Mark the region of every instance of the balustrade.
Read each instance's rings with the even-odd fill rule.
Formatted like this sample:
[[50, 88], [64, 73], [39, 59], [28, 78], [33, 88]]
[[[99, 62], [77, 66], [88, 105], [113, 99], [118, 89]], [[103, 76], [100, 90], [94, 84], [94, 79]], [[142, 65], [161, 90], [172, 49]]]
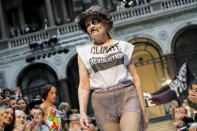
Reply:
[[136, 7], [128, 9], [123, 10], [118, 12], [111, 13], [111, 15], [113, 22], [119, 21], [123, 21], [127, 19], [131, 19], [130, 18], [142, 16], [146, 14], [150, 14], [151, 12], [151, 6], [149, 5], [143, 5], [145, 6]]
[[69, 34], [75, 32], [80, 31], [79, 27], [78, 26], [75, 22], [67, 24], [57, 27], [58, 34], [61, 35]]
[[[114, 23], [115, 24], [120, 22], [124, 24], [125, 20], [135, 19], [149, 15], [159, 13], [162, 11], [160, 10], [167, 10], [172, 11], [173, 7], [176, 10], [183, 7], [188, 5], [188, 7], [192, 5], [193, 4], [197, 3], [197, 0], [159, 0], [161, 1], [156, 1], [149, 4], [137, 6], [132, 8], [123, 9], [119, 11], [113, 12], [110, 14]], [[8, 40], [8, 46], [9, 50], [19, 49], [24, 47], [28, 47], [27, 45], [32, 42], [43, 41], [50, 38], [50, 32], [49, 34], [50, 29], [45, 30], [29, 34], [19, 37], [13, 38]], [[75, 22], [71, 22], [73, 23], [70, 23], [53, 28], [53, 30], [55, 30], [57, 34], [57, 37], [61, 37], [62, 38], [65, 36], [67, 36], [74, 33], [77, 34], [81, 35], [81, 31], [77, 24]], [[156, 4], [161, 6], [157, 9], [159, 10], [154, 10], [153, 8], [153, 4]]]
[[197, 2], [197, 0], [169, 0], [165, 1], [162, 1], [161, 4], [162, 9], [166, 9], [173, 8], [181, 6], [190, 5], [194, 3], [195, 2]]
[[40, 32], [33, 33], [19, 37], [14, 38], [9, 40], [8, 45], [9, 45], [9, 49], [15, 49], [19, 47], [24, 46], [32, 42], [41, 41], [42, 41], [49, 38], [49, 36], [47, 32], [39, 31]]

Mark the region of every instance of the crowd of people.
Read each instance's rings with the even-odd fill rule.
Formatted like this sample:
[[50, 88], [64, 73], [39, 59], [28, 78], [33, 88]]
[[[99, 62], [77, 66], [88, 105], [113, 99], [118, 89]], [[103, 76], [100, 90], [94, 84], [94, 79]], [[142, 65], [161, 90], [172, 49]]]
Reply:
[[191, 88], [188, 89], [188, 99], [184, 99], [184, 101], [180, 105], [178, 101], [174, 100], [171, 102], [171, 106], [169, 110], [170, 113], [172, 118], [173, 119], [175, 120], [174, 124], [176, 125], [177, 129], [177, 131], [196, 131], [197, 127], [197, 114], [196, 116], [197, 110], [197, 91], [196, 93], [197, 87], [197, 80], [196, 80], [192, 82], [192, 84]]
[[[24, 131], [22, 130], [29, 131], [48, 131], [51, 129], [45, 124], [48, 115], [49, 107], [56, 108], [54, 104], [56, 99], [56, 88], [51, 85], [47, 85], [43, 87], [42, 96], [35, 94], [34, 100], [30, 101], [27, 97], [22, 97], [21, 90], [18, 86], [17, 90], [14, 92], [8, 89], [0, 90], [1, 95], [0, 96], [0, 130], [3, 131]], [[171, 106], [169, 110], [170, 113], [175, 122], [173, 123], [176, 125], [177, 131], [196, 131], [197, 127], [197, 104], [195, 104], [197, 101], [196, 91], [197, 89], [197, 79], [192, 84], [191, 88], [188, 89], [188, 99], [185, 99], [182, 104], [174, 99], [171, 103]], [[58, 107], [58, 109], [61, 113], [62, 126], [61, 129], [63, 131], [75, 131], [82, 130], [80, 123], [80, 115], [78, 109], [70, 109], [70, 105], [66, 102], [62, 102]], [[95, 120], [90, 117], [88, 117], [91, 126], [87, 131], [94, 131], [98, 130]]]
[[[8, 89], [0, 90], [1, 95], [0, 96], [0, 131], [47, 131], [51, 130], [51, 128], [47, 123], [48, 116], [50, 108], [56, 109], [60, 112], [61, 124], [60, 131], [76, 131], [81, 130], [80, 121], [80, 115], [78, 109], [71, 109], [69, 104], [66, 102], [61, 102], [58, 108], [54, 105], [56, 98], [56, 88], [52, 85], [45, 85], [42, 89], [42, 96], [36, 94], [33, 100], [31, 102], [27, 97], [23, 97], [20, 89], [19, 86], [15, 92], [14, 92]], [[95, 121], [90, 117], [89, 116], [90, 122], [92, 121], [91, 127], [86, 131], [95, 131], [97, 130]]]
[[[34, 32], [36, 31], [43, 30], [47, 29], [49, 26], [48, 20], [45, 18], [43, 21], [42, 25], [38, 26], [39, 25], [35, 26], [37, 25], [30, 25], [26, 24], [24, 25], [24, 29], [23, 31], [20, 27], [16, 26], [11, 26], [9, 32], [9, 37], [11, 38], [15, 37], [19, 37], [19, 36]], [[58, 17], [55, 22], [56, 26], [63, 25], [61, 24], [66, 24], [71, 22], [71, 19], [68, 17], [67, 16], [65, 20], [62, 20], [62, 19]]]
[[127, 8], [129, 8], [141, 5], [146, 4], [147, 4], [151, 1], [149, 0], [121, 0], [123, 1], [118, 1], [118, 3], [116, 7], [116, 10], [119, 11], [122, 9]]
[[[45, 18], [44, 17], [42, 25], [38, 26], [34, 25], [30, 25], [26, 24], [24, 26], [24, 30], [23, 30], [18, 26], [10, 26], [9, 35], [10, 38], [17, 37], [33, 32], [38, 31], [43, 29], [44, 30], [48, 28], [49, 26], [48, 20]], [[108, 7], [108, 9], [111, 13], [112, 12], [116, 10], [119, 11], [124, 8], [128, 8], [140, 5], [149, 3], [151, 1], [149, 0], [124, 0], [122, 1], [118, 1], [117, 5], [114, 9], [114, 7]], [[55, 22], [56, 26], [63, 25], [61, 24], [66, 24], [72, 22], [72, 20], [68, 17], [65, 18], [65, 20], [62, 20], [62, 19], [58, 17], [59, 18], [56, 18]], [[74, 20], [75, 22], [75, 19]]]

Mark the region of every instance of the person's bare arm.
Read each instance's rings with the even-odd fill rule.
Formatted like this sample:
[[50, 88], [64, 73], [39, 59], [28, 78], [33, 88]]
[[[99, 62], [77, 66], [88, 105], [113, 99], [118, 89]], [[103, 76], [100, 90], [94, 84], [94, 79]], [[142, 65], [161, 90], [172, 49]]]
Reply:
[[44, 104], [46, 103], [42, 103], [40, 106], [40, 107], [44, 112], [43, 122], [45, 123], [48, 115], [48, 109], [46, 105]]
[[83, 63], [80, 57], [78, 55], [78, 61], [79, 73], [80, 81], [78, 91], [79, 103], [80, 107], [80, 111], [81, 119], [80, 118], [81, 125], [83, 128], [87, 128], [89, 126], [88, 123], [88, 119], [86, 115], [86, 112], [88, 101], [90, 89], [90, 82], [88, 72]]
[[129, 65], [128, 66], [129, 71], [131, 75], [133, 78], [133, 82], [134, 86], [136, 89], [137, 93], [140, 103], [141, 108], [142, 110], [144, 125], [145, 128], [147, 128], [148, 119], [147, 119], [145, 106], [144, 102], [143, 91], [142, 93], [141, 83], [140, 79], [138, 75], [133, 61], [131, 60]]
[[197, 92], [195, 90], [191, 89], [189, 89], [188, 94], [189, 92], [189, 96], [188, 96], [190, 101], [194, 103], [197, 103]]

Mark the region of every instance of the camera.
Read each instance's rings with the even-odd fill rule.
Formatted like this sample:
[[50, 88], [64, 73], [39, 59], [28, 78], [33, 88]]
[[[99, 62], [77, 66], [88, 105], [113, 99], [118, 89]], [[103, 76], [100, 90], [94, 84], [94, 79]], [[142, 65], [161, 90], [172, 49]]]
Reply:
[[26, 118], [26, 120], [30, 120], [34, 119], [34, 116], [32, 115], [28, 115]]
[[5, 94], [3, 93], [1, 93], [1, 96], [4, 100], [5, 98]]

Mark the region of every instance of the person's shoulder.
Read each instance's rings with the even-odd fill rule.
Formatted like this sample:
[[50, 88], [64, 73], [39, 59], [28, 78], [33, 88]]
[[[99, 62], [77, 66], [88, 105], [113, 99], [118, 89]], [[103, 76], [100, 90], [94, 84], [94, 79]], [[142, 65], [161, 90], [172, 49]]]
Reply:
[[126, 41], [120, 40], [116, 40], [120, 45], [121, 46], [128, 48], [127, 47], [129, 48], [130, 47], [134, 48], [134, 45], [133, 44]]
[[47, 104], [43, 103], [40, 105], [40, 108], [44, 110], [48, 107]]
[[129, 45], [133, 45], [133, 44], [126, 41], [120, 40], [114, 40], [121, 44]]
[[81, 45], [77, 45], [76, 48], [78, 49], [82, 48], [86, 48], [91, 47], [92, 43], [88, 43], [90, 44]]

